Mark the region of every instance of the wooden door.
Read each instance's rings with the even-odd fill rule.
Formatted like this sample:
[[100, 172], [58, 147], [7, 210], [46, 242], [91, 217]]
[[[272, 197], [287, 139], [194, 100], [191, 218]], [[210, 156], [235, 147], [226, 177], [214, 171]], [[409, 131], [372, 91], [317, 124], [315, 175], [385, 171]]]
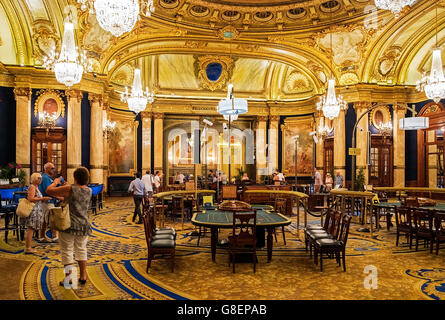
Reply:
[[331, 136], [330, 138], [326, 138], [324, 141], [324, 154], [323, 169], [324, 167], [323, 176], [323, 182], [326, 181], [326, 173], [331, 173], [332, 177], [334, 177], [333, 173], [334, 159], [334, 140]]
[[44, 129], [40, 128], [34, 128], [32, 131], [32, 172], [44, 172], [44, 165], [48, 162], [52, 162], [55, 166], [56, 172], [61, 174], [66, 179], [66, 139], [66, 134], [64, 129], [54, 129], [48, 132]]
[[389, 187], [393, 185], [393, 154], [392, 137], [380, 136], [371, 136], [371, 149], [369, 171], [369, 184], [372, 184], [374, 186], [384, 186]]

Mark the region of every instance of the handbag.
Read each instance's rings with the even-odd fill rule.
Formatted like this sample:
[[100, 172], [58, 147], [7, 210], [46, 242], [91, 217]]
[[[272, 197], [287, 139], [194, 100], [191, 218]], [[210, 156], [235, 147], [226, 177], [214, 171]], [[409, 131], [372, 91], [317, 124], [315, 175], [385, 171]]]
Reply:
[[68, 203], [64, 204], [63, 204], [59, 207], [50, 208], [49, 222], [50, 228], [54, 229], [58, 231], [64, 231], [70, 228], [71, 224], [69, 208], [69, 204]]
[[29, 217], [29, 216], [33, 209], [35, 205], [36, 204], [30, 201], [26, 198], [22, 198], [18, 200], [20, 201], [19, 202], [16, 210], [16, 214], [20, 217], [25, 218]]

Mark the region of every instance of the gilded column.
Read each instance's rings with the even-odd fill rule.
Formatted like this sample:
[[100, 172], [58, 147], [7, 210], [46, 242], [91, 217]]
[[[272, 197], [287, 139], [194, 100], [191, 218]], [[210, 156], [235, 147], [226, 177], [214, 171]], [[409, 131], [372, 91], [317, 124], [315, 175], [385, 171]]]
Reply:
[[[324, 140], [317, 134], [318, 139], [318, 143], [315, 144], [316, 162], [316, 167], [317, 169], [320, 173], [323, 178], [324, 170]], [[318, 129], [320, 125], [323, 116], [321, 111], [317, 111], [315, 115], [315, 126], [314, 130], [318, 133]]]
[[90, 183], [103, 183], [103, 170], [104, 166], [103, 149], [103, 115], [102, 104], [103, 100], [102, 95], [90, 94], [89, 97], [91, 108], [90, 133]]
[[[108, 145], [108, 137], [104, 133], [103, 138], [103, 178], [104, 192], [108, 191], [108, 173], [109, 175], [108, 168], [109, 164]], [[103, 104], [102, 109], [102, 123], [106, 122], [108, 119], [108, 109], [109, 105], [108, 102]]]
[[149, 112], [143, 111], [145, 112], [141, 112], [142, 128], [142, 173], [144, 174], [146, 170], [151, 170], [152, 165], [151, 164], [151, 132], [152, 114]]
[[399, 129], [399, 119], [404, 118], [406, 113], [406, 108], [396, 106], [393, 112], [393, 143], [394, 165], [394, 187], [405, 187], [405, 131]]
[[270, 176], [273, 172], [273, 170], [278, 169], [278, 150], [279, 124], [280, 116], [270, 116], [269, 129], [269, 140], [268, 138], [269, 150], [268, 154], [269, 156], [269, 168], [268, 166], [269, 171], [268, 173]]
[[[367, 162], [368, 135], [369, 127], [369, 123], [368, 121], [369, 117], [369, 113], [361, 119], [358, 125], [356, 132], [356, 148], [360, 149], [360, 154], [356, 156], [356, 174], [358, 174], [359, 170], [362, 169], [364, 174], [365, 180], [364, 184], [367, 185], [369, 180], [369, 172]], [[369, 110], [372, 105], [370, 102], [354, 102], [354, 108], [356, 112], [357, 119]]]
[[346, 110], [340, 110], [339, 116], [334, 119], [334, 151], [334, 175], [338, 170], [343, 177], [346, 182], [346, 175], [345, 177], [346, 169], [345, 165], [346, 161], [346, 157], [345, 132], [345, 118]]
[[159, 170], [163, 170], [163, 124], [164, 114], [162, 113], [153, 113], [154, 123], [154, 169], [155, 171]]
[[255, 157], [256, 163], [257, 175], [256, 180], [260, 182], [260, 177], [265, 175], [266, 163], [266, 140], [267, 120], [267, 116], [257, 116], [256, 139], [256, 153]]
[[32, 92], [31, 88], [26, 88], [22, 87], [20, 88], [14, 88], [14, 92], [16, 103], [16, 152], [15, 159], [16, 163], [20, 164], [26, 173], [26, 184], [29, 184], [29, 179], [31, 171], [31, 98]]
[[74, 179], [73, 174], [74, 170], [82, 165], [81, 152], [82, 135], [81, 128], [81, 110], [82, 92], [79, 90], [68, 90], [65, 92], [68, 101], [67, 120], [67, 180], [70, 184], [74, 183]]
[[[437, 188], [437, 145], [435, 144], [431, 144], [427, 146], [428, 158], [428, 187], [431, 188]], [[427, 140], [430, 144], [435, 142], [435, 130], [428, 130], [427, 133]]]

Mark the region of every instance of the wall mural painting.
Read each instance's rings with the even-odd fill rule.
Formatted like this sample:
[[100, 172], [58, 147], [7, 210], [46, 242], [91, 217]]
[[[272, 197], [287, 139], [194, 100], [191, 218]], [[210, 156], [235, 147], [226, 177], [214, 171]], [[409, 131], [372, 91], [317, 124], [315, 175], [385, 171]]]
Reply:
[[137, 127], [132, 120], [116, 120], [116, 128], [114, 134], [109, 139], [109, 161], [111, 174], [130, 174], [135, 171], [135, 158], [136, 160], [135, 137]]
[[308, 134], [312, 131], [313, 121], [313, 117], [298, 117], [296, 118], [287, 118], [282, 126], [282, 143], [283, 147], [282, 168], [283, 173], [288, 176], [295, 176], [295, 137], [298, 136], [298, 149], [297, 156], [298, 176], [308, 176], [312, 175], [313, 167], [313, 138]]

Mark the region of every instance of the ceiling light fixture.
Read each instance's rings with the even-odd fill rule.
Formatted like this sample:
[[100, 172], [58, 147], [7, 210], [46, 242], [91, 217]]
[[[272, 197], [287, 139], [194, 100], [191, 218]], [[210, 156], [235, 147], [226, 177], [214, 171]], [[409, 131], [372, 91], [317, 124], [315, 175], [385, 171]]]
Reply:
[[375, 0], [375, 4], [377, 8], [385, 10], [390, 10], [395, 16], [397, 18], [404, 7], [408, 6], [412, 6], [417, 0]]

